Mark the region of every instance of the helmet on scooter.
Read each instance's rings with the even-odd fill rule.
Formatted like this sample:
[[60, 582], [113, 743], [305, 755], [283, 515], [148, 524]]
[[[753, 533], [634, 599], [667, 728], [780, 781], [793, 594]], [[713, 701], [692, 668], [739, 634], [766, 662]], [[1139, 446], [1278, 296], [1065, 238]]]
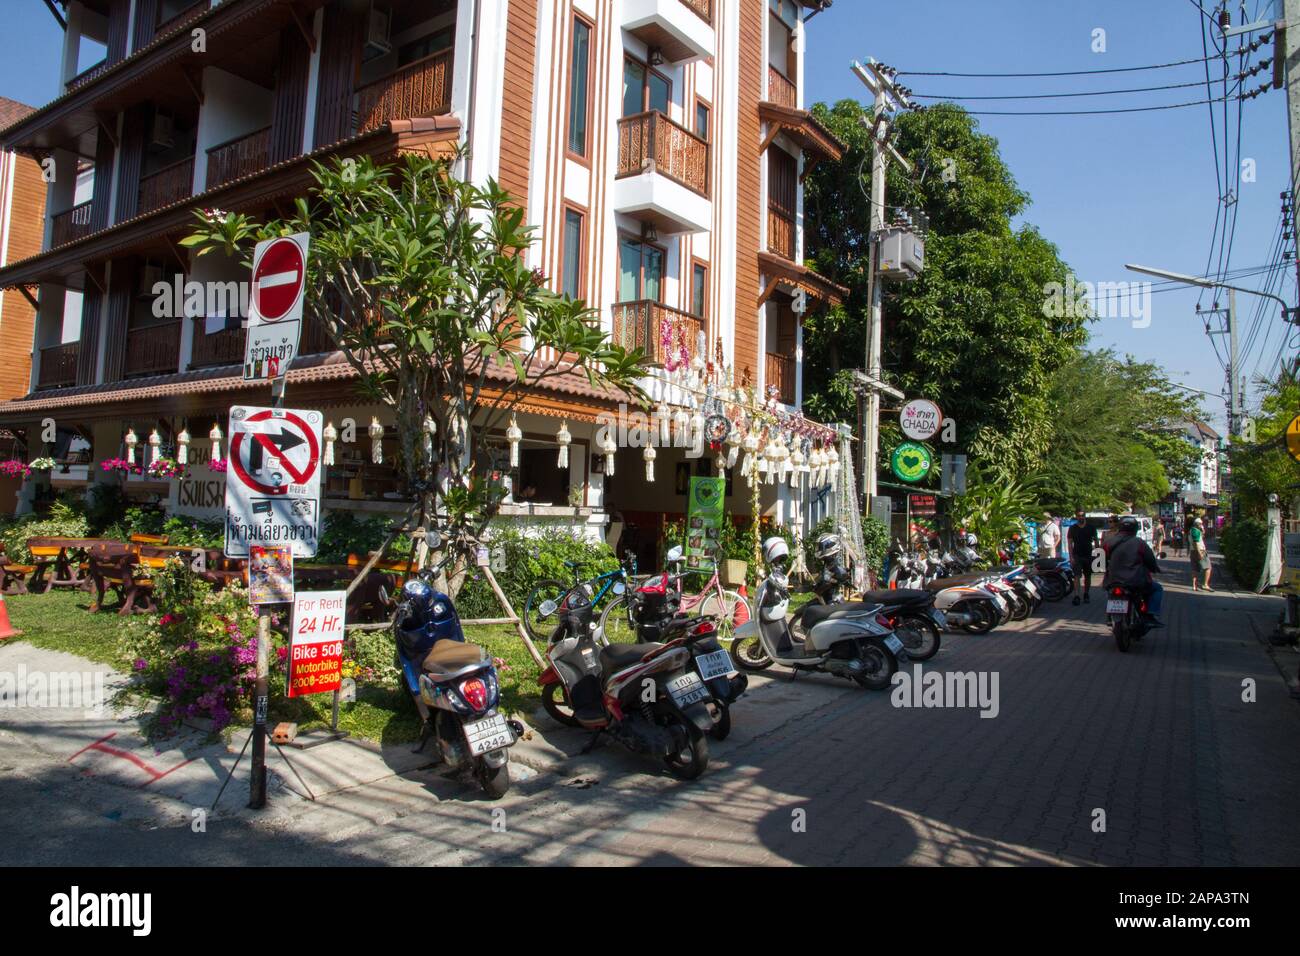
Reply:
[[835, 534], [827, 533], [818, 537], [815, 544], [815, 556], [821, 560], [828, 560], [839, 555], [842, 549], [839, 537]]
[[976, 535], [972, 533], [968, 533], [966, 536], [965, 542], [967, 546], [973, 548], [978, 545], [978, 540]]
[[679, 564], [685, 561], [684, 550], [680, 545], [676, 545], [668, 551], [665, 560], [667, 565]]
[[767, 539], [763, 544], [763, 553], [765, 561], [769, 566], [774, 565], [779, 561], [789, 560], [789, 549], [785, 540], [777, 535]]

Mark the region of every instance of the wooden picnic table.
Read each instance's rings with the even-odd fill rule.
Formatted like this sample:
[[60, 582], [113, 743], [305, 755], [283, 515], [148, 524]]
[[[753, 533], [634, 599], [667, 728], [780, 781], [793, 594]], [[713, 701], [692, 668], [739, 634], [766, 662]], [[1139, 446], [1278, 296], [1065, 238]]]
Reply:
[[[86, 552], [95, 546], [104, 543], [107, 539], [57, 536], [28, 538], [27, 547], [32, 556], [31, 570], [25, 581], [19, 581], [20, 587], [18, 593], [38, 593], [56, 587], [87, 588], [90, 583], [83, 561]], [[50, 580], [44, 581], [47, 569], [50, 573]]]

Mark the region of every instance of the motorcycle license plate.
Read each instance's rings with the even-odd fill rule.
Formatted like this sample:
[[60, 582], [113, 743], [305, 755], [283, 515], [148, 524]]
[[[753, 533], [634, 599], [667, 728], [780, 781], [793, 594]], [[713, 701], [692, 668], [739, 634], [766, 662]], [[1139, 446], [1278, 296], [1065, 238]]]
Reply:
[[992, 597], [1000, 613], [1005, 613], [1008, 607], [1006, 600], [1000, 595], [996, 594]]
[[688, 672], [667, 682], [667, 686], [672, 697], [679, 707], [683, 707], [708, 698], [710, 694], [708, 688], [695, 672]]
[[1038, 588], [1034, 585], [1032, 581], [1026, 580], [1023, 585], [1030, 594], [1034, 596], [1038, 596]]
[[735, 670], [728, 652], [724, 649], [696, 657], [696, 664], [701, 678], [706, 681], [725, 676]]
[[901, 640], [895, 634], [890, 634], [884, 637], [884, 642], [895, 655], [901, 654], [904, 650], [904, 646]]
[[929, 613], [934, 622], [941, 628], [946, 628], [948, 623], [945, 613], [936, 609], [932, 609]]
[[1123, 615], [1128, 613], [1129, 607], [1129, 602], [1124, 599], [1108, 599], [1107, 603], [1106, 612], [1108, 615], [1112, 614]]
[[498, 713], [481, 720], [464, 724], [464, 731], [472, 755], [477, 756], [481, 754], [511, 746], [515, 741], [505, 717]]

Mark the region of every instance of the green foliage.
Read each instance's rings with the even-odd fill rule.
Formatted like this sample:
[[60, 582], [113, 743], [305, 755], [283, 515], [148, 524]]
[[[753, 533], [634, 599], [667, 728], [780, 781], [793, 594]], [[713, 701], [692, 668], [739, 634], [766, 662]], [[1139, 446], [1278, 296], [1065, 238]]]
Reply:
[[1240, 588], [1253, 589], [1257, 584], [1264, 567], [1268, 540], [1268, 527], [1265, 522], [1254, 518], [1246, 517], [1227, 525], [1220, 536], [1219, 545], [1229, 571]]
[[1255, 443], [1234, 436], [1229, 451], [1234, 491], [1244, 514], [1262, 518], [1267, 512], [1269, 495], [1275, 494], [1290, 517], [1296, 517], [1293, 504], [1300, 495], [1300, 463], [1290, 456], [1285, 446], [1285, 428], [1300, 411], [1300, 383], [1293, 376], [1284, 374], [1273, 383], [1270, 392], [1263, 398], [1259, 415], [1254, 419]]
[[[1051, 412], [1047, 396], [1051, 378], [1086, 340], [1083, 316], [1052, 317], [1045, 314], [1046, 287], [1071, 275], [1056, 248], [1029, 225], [1013, 229], [1012, 222], [1029, 204], [999, 156], [996, 140], [978, 132], [974, 119], [957, 107], [941, 105], [899, 118], [897, 146], [927, 170], [919, 183], [891, 164], [889, 175], [889, 205], [924, 209], [930, 220], [925, 270], [919, 281], [885, 285], [883, 365], [907, 395], [935, 399], [958, 427], [958, 450], [1007, 475], [1023, 474], [1038, 462], [1051, 443]], [[870, 112], [854, 100], [843, 100], [831, 107], [816, 105], [815, 114], [850, 147], [840, 163], [821, 163], [809, 177], [807, 199], [811, 267], [851, 289], [845, 306], [809, 317], [805, 323], [805, 385], [810, 413], [829, 420], [852, 420], [856, 408], [846, 370], [862, 367], [867, 307], [870, 151], [869, 137], [859, 120]], [[945, 159], [954, 160], [955, 180], [944, 179]]]
[[1185, 420], [1201, 416], [1195, 399], [1167, 385], [1167, 375], [1159, 366], [1106, 351], [1084, 352], [1054, 376], [1048, 398], [1053, 412], [1053, 441], [1037, 472], [1043, 506], [1055, 513], [1072, 513], [1077, 506], [1090, 510], [1120, 510], [1146, 507], [1166, 496], [1172, 484], [1190, 480], [1199, 466], [1201, 450], [1183, 437]]
[[[492, 529], [488, 541], [495, 577], [516, 612], [522, 614], [526, 598], [540, 579], [553, 579], [569, 583], [574, 575], [564, 562], [577, 562], [579, 576], [585, 579], [619, 567], [613, 552], [605, 543], [593, 544], [575, 533], [559, 529], [549, 529], [529, 534], [509, 528]], [[503, 614], [487, 582], [476, 569], [472, 569], [456, 598], [456, 606], [461, 618], [498, 618]]]
[[1002, 478], [977, 466], [972, 466], [967, 473], [967, 494], [953, 498], [953, 516], [955, 525], [975, 534], [979, 540], [979, 550], [985, 554], [991, 554], [1018, 532], [1024, 539], [1027, 535], [1026, 519], [1037, 511], [1037, 489], [1032, 485]]
[[0, 532], [0, 541], [3, 545], [8, 561], [25, 564], [31, 562], [31, 555], [26, 545], [28, 538], [52, 536], [85, 537], [89, 533], [85, 516], [66, 502], [56, 500], [46, 515], [30, 514], [9, 519]]
[[868, 514], [862, 518], [862, 530], [868, 568], [878, 573], [883, 567], [884, 561], [890, 545], [890, 529], [885, 523]]
[[[368, 554], [381, 546], [393, 527], [393, 520], [382, 516], [367, 516], [340, 509], [328, 511], [324, 518], [324, 529], [319, 542], [316, 561], [325, 564], [345, 564], [351, 554], [365, 560]], [[410, 538], [399, 535], [388, 548], [386, 554], [389, 559], [400, 559], [409, 555], [412, 547]]]

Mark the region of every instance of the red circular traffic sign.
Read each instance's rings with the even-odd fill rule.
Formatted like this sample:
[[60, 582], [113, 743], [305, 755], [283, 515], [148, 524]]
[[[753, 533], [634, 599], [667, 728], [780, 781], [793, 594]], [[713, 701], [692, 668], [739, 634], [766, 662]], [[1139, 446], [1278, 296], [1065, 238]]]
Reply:
[[285, 434], [283, 425], [288, 424], [295, 426], [290, 434], [293, 444], [306, 444], [309, 457], [306, 467], [300, 470], [283, 457], [282, 443], [277, 443], [272, 436], [257, 434], [251, 435], [245, 431], [233, 431], [229, 456], [231, 466], [243, 485], [256, 492], [269, 495], [287, 495], [288, 485], [269, 485], [252, 477], [243, 460], [244, 442], [247, 438], [261, 447], [262, 454], [281, 458], [282, 466], [296, 484], [304, 484], [311, 480], [319, 465], [319, 449], [313, 428], [292, 412], [285, 413], [277, 418], [270, 409], [253, 415], [246, 419], [247, 424], [271, 420], [281, 423], [281, 435]]
[[254, 268], [252, 293], [254, 309], [264, 322], [275, 322], [285, 317], [292, 309], [302, 294], [305, 281], [305, 266], [302, 250], [292, 238], [278, 238], [267, 246]]

